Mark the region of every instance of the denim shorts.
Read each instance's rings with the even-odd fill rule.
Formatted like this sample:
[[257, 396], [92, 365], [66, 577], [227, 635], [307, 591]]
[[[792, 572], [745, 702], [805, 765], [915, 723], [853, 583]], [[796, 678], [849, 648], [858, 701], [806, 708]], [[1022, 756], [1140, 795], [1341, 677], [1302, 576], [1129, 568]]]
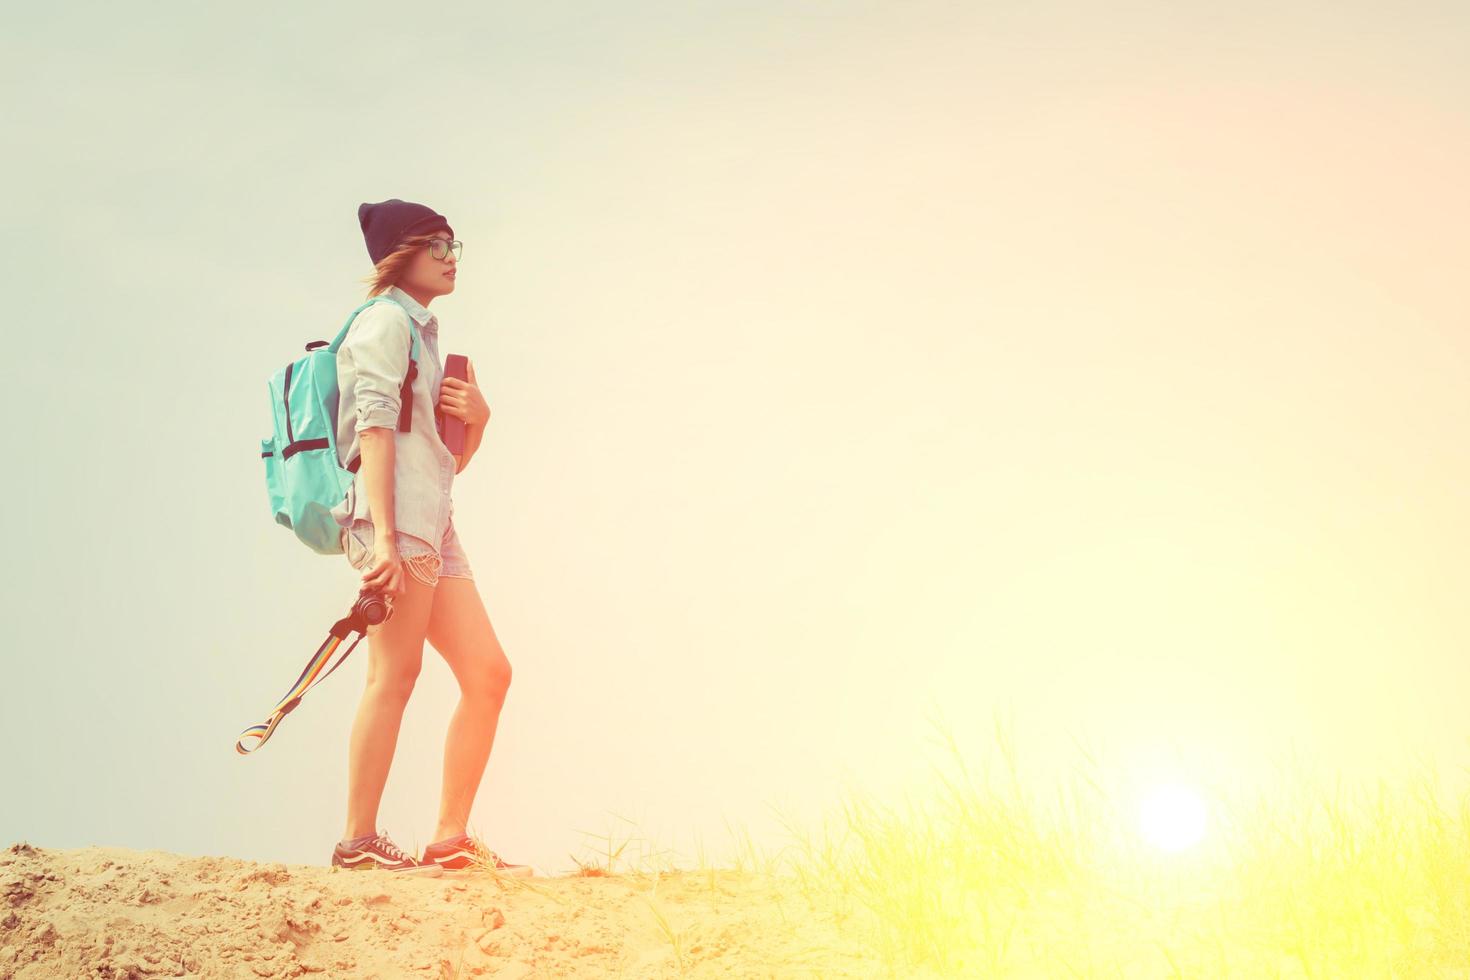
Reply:
[[[474, 578], [471, 569], [451, 519], [442, 542], [437, 549], [425, 540], [399, 531], [395, 532], [399, 554], [406, 570], [422, 583], [433, 589], [441, 577]], [[342, 530], [343, 549], [349, 563], [354, 569], [365, 571], [372, 566], [375, 528], [370, 520], [358, 519]]]

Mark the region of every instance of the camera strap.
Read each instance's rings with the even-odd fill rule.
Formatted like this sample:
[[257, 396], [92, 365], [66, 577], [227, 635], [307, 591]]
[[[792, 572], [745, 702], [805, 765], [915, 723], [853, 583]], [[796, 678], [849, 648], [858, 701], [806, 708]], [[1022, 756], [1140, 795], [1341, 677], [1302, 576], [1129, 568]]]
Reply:
[[[235, 747], [238, 754], [245, 755], [258, 749], [268, 740], [285, 716], [297, 707], [308, 690], [322, 681], [344, 661], [363, 637], [369, 624], [358, 601], [348, 615], [339, 620], [331, 627], [328, 637], [312, 656], [291, 688], [272, 710], [266, 722], [246, 729], [238, 738]], [[335, 662], [323, 672], [322, 668], [352, 632], [359, 634]], [[258, 739], [252, 747], [246, 748], [244, 743], [247, 738]]]

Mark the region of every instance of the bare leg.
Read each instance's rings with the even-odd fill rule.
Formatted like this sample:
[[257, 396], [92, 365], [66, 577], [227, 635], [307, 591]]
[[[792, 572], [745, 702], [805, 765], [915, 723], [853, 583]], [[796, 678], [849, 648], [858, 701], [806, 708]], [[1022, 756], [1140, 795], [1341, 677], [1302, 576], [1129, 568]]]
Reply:
[[435, 591], [405, 572], [406, 592], [395, 600], [393, 612], [387, 622], [368, 628], [369, 663], [365, 690], [352, 729], [349, 754], [348, 813], [344, 840], [376, 833], [378, 808], [394, 754], [402, 716], [420, 670], [426, 629]]
[[427, 631], [429, 642], [443, 656], [461, 687], [461, 698], [450, 722], [446, 739], [441, 806], [431, 843], [466, 832], [470, 810], [489, 757], [501, 711], [511, 679], [511, 667], [490, 624], [474, 579], [444, 577], [439, 579]]

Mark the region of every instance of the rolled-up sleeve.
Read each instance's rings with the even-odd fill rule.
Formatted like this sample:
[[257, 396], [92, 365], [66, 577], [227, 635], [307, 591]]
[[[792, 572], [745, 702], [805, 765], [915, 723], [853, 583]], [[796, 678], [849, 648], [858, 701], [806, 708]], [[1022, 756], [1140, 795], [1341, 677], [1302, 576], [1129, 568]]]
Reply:
[[407, 315], [389, 303], [376, 303], [359, 313], [340, 348], [339, 355], [349, 360], [355, 375], [353, 389], [356, 408], [356, 428], [358, 432], [370, 427], [396, 429], [401, 405], [400, 390], [409, 366], [411, 339]]

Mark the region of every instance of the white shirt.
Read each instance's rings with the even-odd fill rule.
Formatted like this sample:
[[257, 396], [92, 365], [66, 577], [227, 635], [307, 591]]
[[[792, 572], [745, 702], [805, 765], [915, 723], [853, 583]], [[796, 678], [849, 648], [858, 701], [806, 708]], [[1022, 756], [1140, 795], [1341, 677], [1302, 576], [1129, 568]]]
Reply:
[[[435, 407], [439, 401], [443, 370], [439, 352], [437, 318], [402, 289], [394, 285], [380, 294], [397, 302], [377, 302], [358, 313], [336, 354], [339, 395], [337, 426], [338, 462], [346, 468], [361, 452], [359, 432], [367, 427], [383, 427], [394, 431], [395, 458], [393, 492], [395, 530], [424, 540], [438, 550], [449, 526], [453, 509], [452, 488], [457, 462], [442, 441], [436, 423]], [[361, 464], [345, 499], [330, 511], [343, 528], [355, 520], [372, 520]], [[401, 387], [409, 366], [411, 317], [420, 339], [416, 375], [411, 384], [412, 401], [411, 432], [398, 432]]]

